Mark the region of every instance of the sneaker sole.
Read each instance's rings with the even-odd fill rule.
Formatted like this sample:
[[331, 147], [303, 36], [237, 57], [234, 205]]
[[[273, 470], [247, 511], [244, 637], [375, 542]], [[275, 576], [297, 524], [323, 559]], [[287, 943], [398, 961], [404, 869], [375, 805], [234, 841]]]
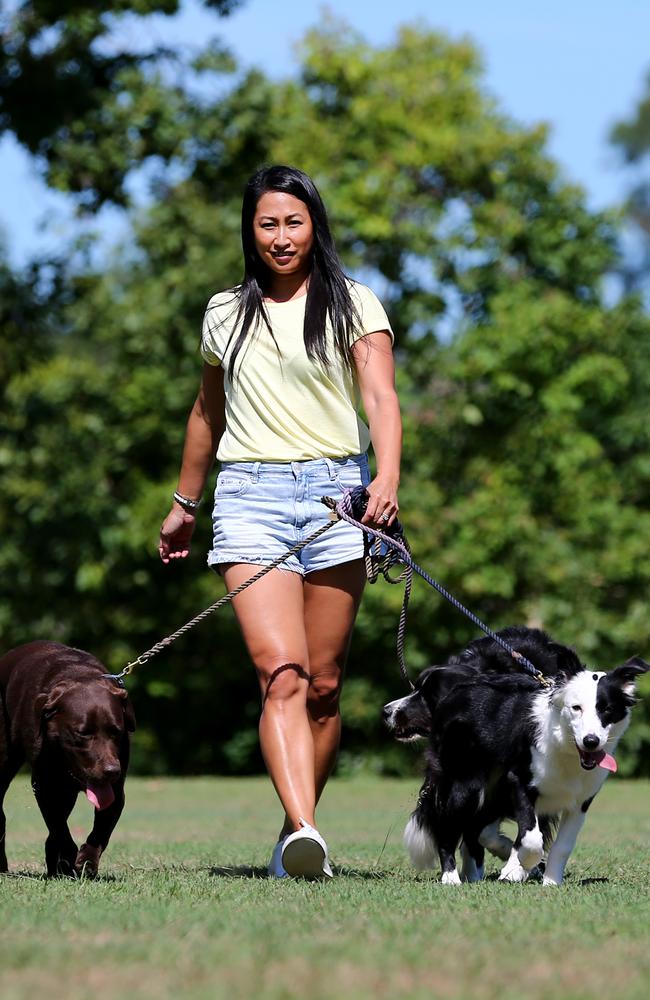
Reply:
[[288, 874], [294, 877], [309, 877], [313, 878], [324, 877], [323, 865], [325, 860], [325, 852], [318, 842], [307, 837], [302, 837], [286, 846], [282, 858], [283, 867]]

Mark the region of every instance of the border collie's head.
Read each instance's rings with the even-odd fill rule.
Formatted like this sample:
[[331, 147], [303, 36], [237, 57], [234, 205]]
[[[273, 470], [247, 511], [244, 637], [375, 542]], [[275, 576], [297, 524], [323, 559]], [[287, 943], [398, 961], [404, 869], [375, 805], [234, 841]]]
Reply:
[[457, 685], [475, 676], [477, 671], [472, 667], [459, 664], [428, 667], [418, 676], [413, 693], [390, 702], [383, 707], [383, 721], [399, 742], [409, 742], [422, 738], [427, 738], [431, 735], [432, 716], [440, 701]]
[[635, 701], [635, 681], [639, 675], [650, 670], [650, 666], [637, 656], [608, 673], [584, 670], [572, 677], [552, 695], [552, 703], [559, 712], [562, 728], [574, 741], [578, 751], [581, 767], [586, 770], [591, 770], [599, 765], [614, 771], [616, 764], [606, 751], [614, 749], [629, 723], [630, 710]]

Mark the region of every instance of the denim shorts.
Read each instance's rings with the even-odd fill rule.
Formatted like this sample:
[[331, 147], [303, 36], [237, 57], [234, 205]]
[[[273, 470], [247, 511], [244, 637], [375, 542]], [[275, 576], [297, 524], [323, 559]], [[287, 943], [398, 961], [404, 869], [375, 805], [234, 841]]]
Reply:
[[[223, 563], [267, 564], [283, 554], [296, 543], [304, 540], [328, 520], [330, 511], [321, 501], [321, 496], [329, 496], [338, 501], [345, 491], [370, 481], [367, 456], [363, 454], [344, 458], [326, 458], [285, 463], [245, 462], [223, 463], [217, 478], [213, 516], [213, 547], [208, 556], [208, 565], [216, 569]], [[363, 532], [342, 520], [279, 566], [303, 575], [363, 557]]]

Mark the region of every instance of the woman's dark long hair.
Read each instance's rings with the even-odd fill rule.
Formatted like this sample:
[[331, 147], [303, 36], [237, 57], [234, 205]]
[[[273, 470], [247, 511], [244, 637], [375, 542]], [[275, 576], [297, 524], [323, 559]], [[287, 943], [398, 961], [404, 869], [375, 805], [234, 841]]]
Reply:
[[244, 276], [240, 286], [235, 290], [238, 301], [236, 320], [231, 338], [236, 336], [228, 363], [228, 377], [233, 380], [236, 359], [250, 332], [261, 320], [272, 334], [269, 316], [264, 303], [264, 294], [269, 282], [269, 270], [259, 257], [255, 245], [253, 221], [260, 196], [268, 192], [282, 192], [292, 195], [307, 206], [313, 227], [312, 261], [306, 300], [304, 327], [304, 343], [309, 358], [328, 366], [332, 360], [328, 355], [326, 337], [328, 315], [333, 333], [335, 351], [351, 368], [353, 364], [351, 345], [353, 331], [360, 325], [359, 316], [351, 297], [348, 283], [335, 249], [324, 204], [316, 187], [308, 175], [294, 167], [276, 165], [261, 169], [252, 176], [246, 185], [243, 198], [241, 231], [244, 260]]

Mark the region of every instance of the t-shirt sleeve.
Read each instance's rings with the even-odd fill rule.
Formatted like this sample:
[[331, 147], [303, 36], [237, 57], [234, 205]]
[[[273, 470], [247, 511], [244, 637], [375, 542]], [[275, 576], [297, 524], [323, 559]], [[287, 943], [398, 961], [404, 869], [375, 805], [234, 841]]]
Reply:
[[202, 357], [208, 364], [217, 366], [221, 364], [222, 357], [220, 341], [221, 340], [220, 331], [221, 324], [218, 307], [214, 295], [208, 303], [203, 319], [202, 326], [200, 352]]
[[354, 337], [355, 341], [368, 334], [380, 331], [385, 331], [389, 333], [392, 342], [394, 342], [394, 335], [385, 310], [379, 299], [371, 289], [364, 285], [356, 283], [353, 287], [353, 295], [361, 320], [361, 328]]

